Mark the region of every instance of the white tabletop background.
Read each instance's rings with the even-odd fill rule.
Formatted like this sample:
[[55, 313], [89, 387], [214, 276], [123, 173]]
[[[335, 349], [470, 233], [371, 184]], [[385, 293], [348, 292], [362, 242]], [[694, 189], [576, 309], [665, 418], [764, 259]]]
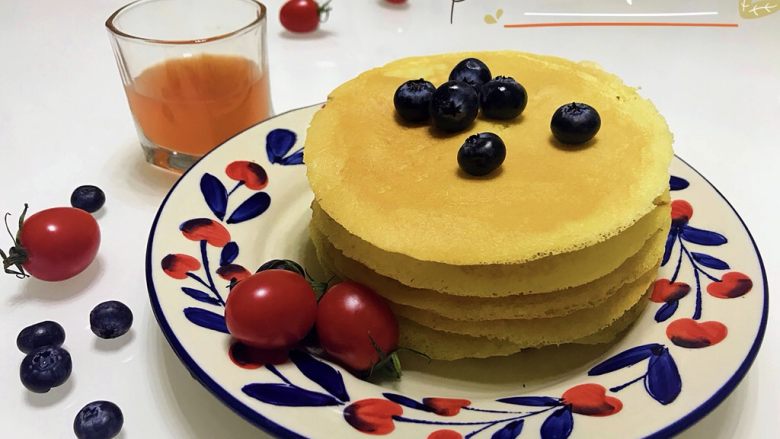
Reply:
[[[216, 400], [189, 375], [165, 341], [151, 313], [145, 285], [143, 259], [148, 231], [156, 208], [176, 177], [144, 164], [103, 23], [126, 0], [0, 0], [0, 162], [1, 183], [0, 210], [17, 214], [26, 201], [33, 211], [68, 203], [71, 191], [80, 184], [97, 184], [105, 190], [108, 203], [98, 216], [103, 238], [97, 262], [71, 281], [52, 283], [3, 277], [0, 282], [0, 437], [72, 437], [72, 421], [79, 408], [91, 400], [106, 399], [119, 403], [126, 417], [122, 438], [244, 438], [265, 436]], [[377, 0], [335, 0], [330, 20], [315, 34], [295, 38], [282, 30], [277, 17], [281, 1], [269, 1], [268, 39], [273, 105], [280, 112], [322, 101], [331, 89], [365, 69], [408, 55], [464, 50], [515, 49], [596, 61], [619, 75], [656, 103], [675, 133], [675, 151], [712, 181], [735, 206], [753, 233], [766, 263], [770, 284], [780, 278], [780, 234], [778, 222], [780, 91], [780, 13], [753, 20], [740, 19], [737, 0], [720, 1], [612, 0], [589, 1], [503, 1], [467, 0], [455, 6], [454, 25], [449, 24], [450, 0], [410, 0], [405, 8], [390, 7]], [[684, 438], [775, 438], [780, 427], [778, 362], [780, 329], [773, 315], [780, 311], [773, 300], [769, 324], [761, 352], [746, 379], [718, 409], [680, 436]], [[22, 327], [44, 319], [58, 320], [67, 330], [66, 346], [73, 356], [74, 372], [67, 384], [42, 395], [27, 392], [19, 382], [18, 367], [23, 356], [15, 347], [15, 336]], [[501, 24], [564, 20], [524, 15], [532, 11], [629, 13], [711, 11], [717, 16], [687, 17], [683, 20], [738, 23], [739, 28], [504, 28]], [[98, 340], [89, 330], [88, 313], [96, 303], [111, 299], [122, 300], [134, 310], [136, 320], [131, 334], [112, 342]], [[482, 18], [500, 7], [505, 11], [498, 25], [487, 25]]]

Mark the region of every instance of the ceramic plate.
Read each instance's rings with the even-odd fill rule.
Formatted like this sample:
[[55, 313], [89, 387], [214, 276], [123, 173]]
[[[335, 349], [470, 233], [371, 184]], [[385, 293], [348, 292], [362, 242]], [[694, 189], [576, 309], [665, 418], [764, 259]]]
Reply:
[[182, 176], [163, 201], [151, 227], [146, 256], [146, 276], [151, 303], [160, 326], [172, 348], [196, 378], [218, 398], [253, 424], [281, 437], [364, 438], [369, 434], [408, 438], [564, 438], [668, 436], [691, 425], [717, 406], [743, 378], [758, 352], [767, 319], [767, 286], [761, 258], [749, 231], [729, 202], [702, 176], [679, 158], [671, 164], [674, 226], [667, 241], [664, 264], [655, 283], [649, 307], [620, 340], [611, 345], [588, 347], [568, 346], [529, 351], [506, 358], [427, 363], [410, 359], [401, 381], [373, 384], [356, 379], [342, 368], [303, 353], [294, 354], [288, 362], [274, 366], [257, 363], [228, 336], [222, 313], [230, 279], [246, 276], [267, 259], [288, 258], [312, 265], [311, 248], [306, 235], [312, 196], [306, 180], [302, 154], [307, 125], [318, 105], [283, 114], [241, 133], [207, 155]]

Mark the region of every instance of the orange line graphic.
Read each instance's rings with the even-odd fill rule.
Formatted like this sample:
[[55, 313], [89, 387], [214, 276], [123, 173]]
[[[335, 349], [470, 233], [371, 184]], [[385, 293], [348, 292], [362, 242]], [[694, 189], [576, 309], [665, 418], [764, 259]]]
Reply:
[[738, 27], [738, 23], [703, 23], [681, 22], [551, 22], [547, 23], [533, 23], [505, 24], [504, 28], [521, 28], [544, 27], [575, 27], [598, 26], [627, 26], [650, 27]]

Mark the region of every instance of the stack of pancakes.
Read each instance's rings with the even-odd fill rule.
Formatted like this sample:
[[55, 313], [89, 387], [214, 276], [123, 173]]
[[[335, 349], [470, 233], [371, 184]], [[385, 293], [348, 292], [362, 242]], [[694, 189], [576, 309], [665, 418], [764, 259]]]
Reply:
[[[314, 118], [307, 134], [305, 160], [314, 196], [311, 236], [323, 265], [342, 278], [364, 283], [388, 299], [401, 324], [401, 345], [443, 360], [511, 354], [525, 348], [566, 343], [604, 343], [630, 325], [644, 308], [646, 293], [654, 280], [670, 223], [668, 184], [672, 137], [666, 124], [653, 105], [613, 75], [589, 64], [515, 52], [484, 52], [451, 54], [403, 59], [364, 73], [336, 89]], [[395, 114], [392, 99], [395, 89], [406, 80], [424, 78], [438, 85], [446, 81], [452, 67], [467, 56], [482, 59], [495, 75], [512, 76], [527, 88], [529, 99], [524, 113], [513, 121], [478, 119], [465, 133], [443, 134], [425, 125], [406, 125]], [[602, 128], [594, 140], [577, 148], [556, 143], [550, 132], [550, 117], [559, 106], [572, 101], [591, 104], [602, 116]], [[480, 132], [498, 133], [507, 146], [507, 158], [500, 169], [487, 177], [470, 177], [458, 169], [457, 150], [469, 135]]]

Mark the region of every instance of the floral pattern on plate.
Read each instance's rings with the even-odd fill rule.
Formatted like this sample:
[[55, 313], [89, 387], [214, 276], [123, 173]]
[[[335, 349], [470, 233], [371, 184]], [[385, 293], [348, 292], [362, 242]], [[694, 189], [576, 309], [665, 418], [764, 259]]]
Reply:
[[[172, 190], [161, 208], [151, 232], [147, 260], [147, 278], [154, 311], [168, 340], [191, 371], [223, 401], [250, 420], [276, 434], [288, 437], [306, 437], [297, 431], [312, 430], [306, 436], [390, 435], [427, 437], [432, 439], [540, 437], [546, 439], [589, 436], [594, 431], [627, 432], [632, 435], [667, 435], [687, 427], [709, 411], [733, 389], [756, 355], [766, 322], [766, 288], [762, 263], [750, 236], [738, 216], [709, 184], [679, 159], [672, 166], [681, 170], [671, 177], [672, 221], [659, 275], [650, 298], [656, 309], [644, 313], [630, 334], [613, 347], [616, 352], [579, 374], [574, 370], [563, 388], [557, 382], [544, 394], [527, 394], [520, 389], [509, 395], [477, 401], [462, 395], [421, 397], [393, 392], [358, 380], [335, 366], [304, 352], [292, 351], [288, 359], [257, 359], [247, 347], [230, 341], [222, 313], [230, 284], [251, 275], [245, 264], [260, 265], [250, 237], [270, 237], [259, 224], [249, 233], [245, 226], [266, 219], [265, 227], [279, 218], [267, 218], [278, 204], [288, 202], [290, 191], [276, 195], [275, 189], [296, 180], [305, 192], [305, 176], [278, 171], [303, 167], [303, 147], [293, 150], [315, 106], [265, 122], [229, 142], [194, 166]], [[733, 365], [727, 380], [696, 376], [700, 361], [684, 353], [714, 348], [729, 342], [749, 347], [745, 354], [730, 353]], [[209, 338], [213, 345], [198, 344], [192, 356], [177, 336], [183, 332], [197, 340], [196, 331], [214, 332], [221, 339]], [[730, 227], [705, 227], [693, 220], [702, 217], [717, 226], [716, 217], [706, 213], [725, 204], [732, 215]], [[743, 309], [719, 306], [719, 302], [748, 298], [755, 285], [748, 271], [760, 275], [765, 296], [735, 304]], [[709, 394], [688, 396], [682, 413], [679, 400], [686, 397], [686, 380], [708, 379]], [[162, 304], [157, 283], [167, 283], [166, 295], [175, 284], [182, 297]], [[313, 429], [292, 421], [294, 408], [307, 408]], [[743, 329], [732, 337], [728, 326], [747, 317], [752, 318], [753, 331]], [[641, 424], [641, 419], [665, 409], [666, 425]], [[168, 238], [177, 232], [182, 237], [175, 246], [155, 245], [155, 236]], [[177, 219], [174, 229], [160, 229], [160, 217], [164, 212]], [[239, 153], [253, 150], [252, 142], [264, 137], [265, 155]], [[215, 381], [230, 374], [240, 376], [229, 390]], [[728, 247], [734, 240], [751, 251], [729, 254]], [[207, 354], [216, 378], [198, 364]], [[171, 197], [181, 193], [178, 210], [168, 206]], [[177, 312], [185, 318], [172, 325], [168, 316]], [[642, 381], [644, 393], [626, 391]], [[608, 425], [595, 425], [586, 419], [599, 419]], [[689, 394], [702, 385], [701, 380], [690, 387]], [[231, 368], [255, 375], [233, 374]], [[158, 282], [161, 272], [169, 281]], [[153, 253], [159, 257], [152, 265]]]

